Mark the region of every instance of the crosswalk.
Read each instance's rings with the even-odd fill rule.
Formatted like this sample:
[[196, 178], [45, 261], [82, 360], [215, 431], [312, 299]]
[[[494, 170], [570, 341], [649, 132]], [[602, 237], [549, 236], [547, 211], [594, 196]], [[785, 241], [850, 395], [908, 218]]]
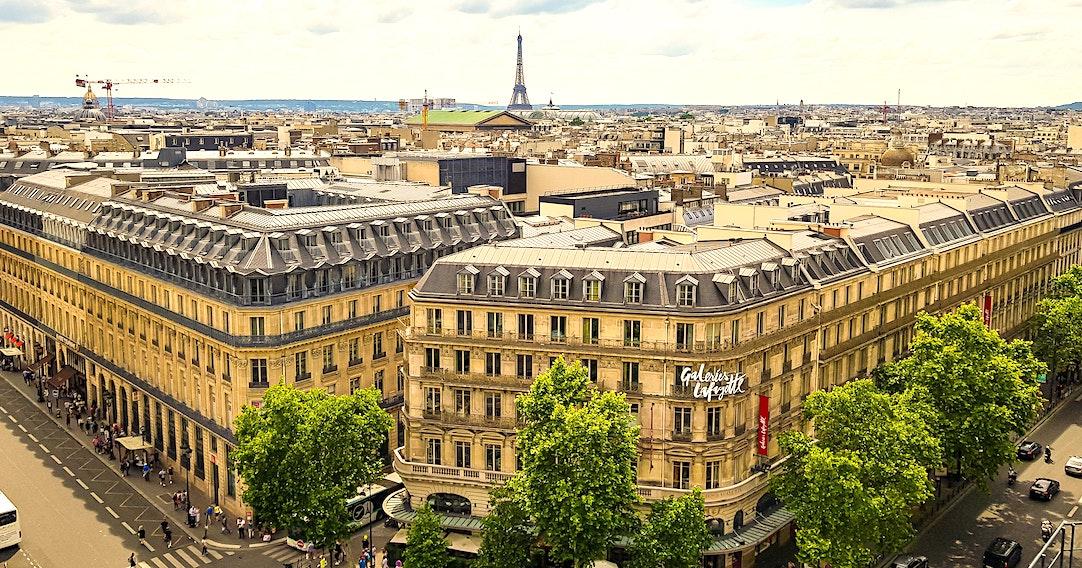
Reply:
[[200, 547], [193, 544], [186, 547], [171, 549], [163, 554], [138, 563], [138, 568], [196, 568], [224, 558], [227, 556], [231, 556], [235, 553], [231, 551], [220, 552], [209, 548], [206, 555], [202, 555]]
[[301, 562], [306, 558], [304, 552], [288, 546], [279, 546], [275, 547], [268, 547], [262, 554], [284, 565], [289, 564], [296, 566], [302, 566]]

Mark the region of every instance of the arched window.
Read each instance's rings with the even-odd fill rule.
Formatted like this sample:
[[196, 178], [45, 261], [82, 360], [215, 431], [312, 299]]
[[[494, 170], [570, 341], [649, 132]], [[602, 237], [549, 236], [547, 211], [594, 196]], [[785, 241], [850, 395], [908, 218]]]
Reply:
[[456, 494], [444, 493], [433, 493], [428, 496], [427, 500], [428, 504], [435, 512], [454, 515], [469, 516], [472, 510], [472, 505], [469, 499]]

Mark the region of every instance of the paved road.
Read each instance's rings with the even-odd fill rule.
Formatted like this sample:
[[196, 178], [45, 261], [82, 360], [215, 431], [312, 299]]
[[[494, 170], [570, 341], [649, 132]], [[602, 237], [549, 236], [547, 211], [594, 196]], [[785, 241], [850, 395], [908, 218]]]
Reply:
[[[1055, 463], [1047, 464], [1040, 460], [1018, 464], [1019, 482], [1013, 487], [1007, 487], [1005, 471], [989, 485], [988, 491], [972, 490], [918, 536], [907, 550], [927, 557], [934, 568], [980, 566], [984, 549], [997, 536], [1011, 538], [1023, 545], [1022, 567], [1028, 566], [1041, 548], [1040, 523], [1045, 517], [1057, 525], [1064, 519], [1082, 520], [1078, 505], [1082, 496], [1082, 479], [1066, 477], [1062, 465], [1070, 455], [1082, 455], [1082, 406], [1081, 397], [1076, 393], [1055, 414], [1036, 429], [1031, 438], [1039, 443], [1052, 445]], [[1061, 493], [1049, 503], [1033, 501], [1028, 498], [1028, 490], [1035, 478], [1048, 477], [1061, 481]]]
[[[125, 479], [80, 443], [74, 436], [82, 436], [74, 426], [67, 428], [53, 421], [4, 376], [0, 381], [0, 456], [4, 457], [0, 471], [0, 487], [19, 507], [24, 541], [20, 548], [0, 552], [0, 562], [8, 561], [8, 568], [69, 568], [73, 566], [116, 567], [126, 566], [128, 555], [135, 551], [142, 568], [194, 568], [214, 563], [226, 565], [231, 552], [210, 551], [205, 556], [180, 529], [174, 529], [175, 547], [169, 550], [161, 543], [159, 524], [163, 517], [162, 513], [131, 487], [129, 481], [145, 483], [139, 476]], [[148, 531], [148, 543], [141, 545], [132, 534], [140, 524]]]

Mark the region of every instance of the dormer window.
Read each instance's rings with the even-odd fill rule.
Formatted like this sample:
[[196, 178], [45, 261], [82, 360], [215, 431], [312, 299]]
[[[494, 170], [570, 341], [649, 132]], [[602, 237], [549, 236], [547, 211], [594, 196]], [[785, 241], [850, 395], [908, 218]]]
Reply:
[[676, 290], [677, 305], [686, 307], [695, 305], [698, 280], [690, 276], [685, 276], [677, 281]]
[[776, 263], [770, 262], [762, 264], [761, 268], [767, 275], [769, 279], [771, 288], [776, 289], [780, 289], [780, 272]]
[[583, 287], [583, 299], [586, 301], [599, 301], [601, 297], [601, 284], [605, 277], [596, 271], [593, 271], [584, 278]]
[[561, 270], [551, 279], [552, 287], [552, 299], [561, 300], [569, 299], [570, 287], [572, 276], [570, 273], [565, 270]]
[[641, 304], [643, 301], [643, 297], [645, 278], [640, 274], [636, 272], [624, 280], [624, 302], [632, 304]]
[[508, 271], [502, 267], [499, 267], [488, 275], [487, 287], [489, 296], [503, 296], [505, 291], [506, 279]]
[[758, 283], [759, 275], [757, 269], [745, 267], [740, 269], [739, 274], [743, 280], [744, 279], [751, 296], [755, 296], [758, 289], [759, 281]]
[[457, 286], [457, 292], [460, 294], [472, 294], [474, 290], [475, 278], [479, 271], [471, 265], [469, 265], [459, 272], [458, 272], [456, 280]]
[[390, 236], [390, 231], [388, 225], [381, 225], [377, 227], [377, 234], [381, 237], [385, 238]]
[[530, 268], [518, 276], [518, 289], [520, 298], [532, 298], [536, 297], [537, 279], [540, 274], [536, 269]]

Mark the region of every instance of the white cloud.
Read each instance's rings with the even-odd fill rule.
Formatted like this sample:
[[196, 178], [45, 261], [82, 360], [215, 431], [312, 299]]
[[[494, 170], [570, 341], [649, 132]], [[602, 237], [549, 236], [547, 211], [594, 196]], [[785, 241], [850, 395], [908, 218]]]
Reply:
[[26, 45], [34, 57], [14, 57], [5, 62], [4, 94], [78, 95], [70, 77], [77, 72], [106, 77], [183, 77], [190, 84], [124, 87], [117, 95], [206, 98], [329, 98], [394, 100], [428, 93], [469, 102], [507, 104], [513, 80], [516, 32], [523, 31], [527, 89], [539, 102], [555, 91], [558, 104], [625, 102], [747, 104], [797, 101], [875, 103], [893, 99], [899, 87], [907, 104], [1044, 105], [1079, 99], [1082, 83], [1072, 56], [1082, 51], [1082, 37], [1063, 22], [1082, 21], [1082, 4], [1042, 2], [1039, 9], [1023, 0], [769, 0], [670, 1], [662, 11], [654, 0], [460, 0], [454, 3], [403, 4], [390, 0], [330, 0], [311, 5], [279, 0], [190, 0], [180, 9], [169, 3], [133, 0], [124, 3], [0, 0], [0, 22], [7, 45]]

